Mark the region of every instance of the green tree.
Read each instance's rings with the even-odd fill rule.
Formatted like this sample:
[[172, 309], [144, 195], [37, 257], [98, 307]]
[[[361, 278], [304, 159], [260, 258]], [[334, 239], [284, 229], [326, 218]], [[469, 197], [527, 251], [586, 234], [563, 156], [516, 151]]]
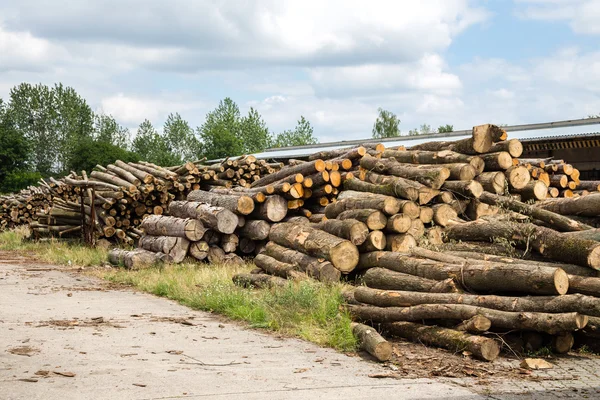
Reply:
[[94, 117], [94, 139], [96, 140], [114, 145], [124, 149], [128, 149], [129, 133], [128, 129], [122, 126], [116, 121], [112, 115], [100, 114], [96, 114]]
[[433, 132], [430, 125], [426, 124], [422, 124], [420, 127], [420, 134], [426, 134], [433, 133]]
[[163, 135], [168, 151], [174, 155], [177, 159], [179, 164], [185, 161], [193, 161], [199, 149], [199, 142], [195, 135], [194, 131], [184, 119], [177, 113], [173, 114], [169, 114], [163, 128]]
[[133, 141], [132, 146], [132, 151], [138, 155], [140, 159], [146, 161], [162, 166], [171, 166], [180, 164], [181, 160], [169, 150], [168, 146], [163, 136], [158, 133], [150, 121], [146, 119], [142, 122], [138, 128], [136, 136]]
[[11, 89], [10, 96], [9, 111], [14, 119], [16, 126], [31, 144], [30, 159], [35, 166], [36, 170], [45, 176], [64, 173], [70, 169], [70, 162], [78, 145], [79, 141], [91, 137], [93, 132], [93, 112], [84, 99], [80, 97], [73, 88], [57, 84], [52, 87], [40, 84], [36, 85], [23, 83]]
[[401, 132], [399, 128], [399, 123], [402, 122], [398, 119], [397, 115], [387, 110], [381, 109], [383, 108], [378, 108], [378, 112], [379, 114], [373, 126], [372, 133], [372, 138], [384, 138], [395, 137], [400, 136]]
[[420, 134], [419, 130], [415, 128], [416, 129], [413, 129], [409, 130], [408, 135], [411, 136], [415, 136]]
[[264, 121], [258, 112], [258, 111], [251, 107], [247, 116], [241, 119], [239, 128], [242, 140], [243, 149], [244, 153], [250, 154], [253, 153], [261, 152], [270, 146], [271, 139], [269, 131]]
[[200, 155], [210, 160], [221, 158], [229, 156], [241, 155], [244, 151], [244, 147], [241, 136], [240, 123], [241, 116], [240, 111], [236, 103], [228, 97], [218, 103], [219, 104], [216, 109], [207, 114], [205, 122], [197, 130], [201, 141], [200, 150]]
[[317, 144], [318, 140], [313, 135], [314, 130], [309, 121], [302, 116], [297, 123], [297, 126], [292, 130], [287, 130], [277, 135], [274, 140], [273, 147], [284, 147], [308, 145], [313, 144]]
[[445, 124], [447, 125], [439, 126], [438, 129], [438, 133], [446, 133], [453, 132], [453, 125]]
[[29, 150], [29, 143], [17, 126], [5, 103], [0, 98], [0, 192], [11, 192], [16, 191], [36, 182], [42, 176], [29, 170], [27, 161]]
[[126, 162], [135, 162], [140, 160], [139, 156], [135, 153], [129, 151], [121, 147], [104, 140], [88, 138], [83, 140], [79, 141], [75, 156], [72, 160], [72, 169], [76, 171], [86, 170], [91, 171], [97, 164], [105, 166], [119, 160]]

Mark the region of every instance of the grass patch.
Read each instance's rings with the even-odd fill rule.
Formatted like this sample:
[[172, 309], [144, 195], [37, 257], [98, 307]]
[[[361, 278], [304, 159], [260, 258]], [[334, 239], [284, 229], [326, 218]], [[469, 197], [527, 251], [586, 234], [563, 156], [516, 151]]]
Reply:
[[236, 320], [246, 321], [253, 327], [275, 331], [287, 336], [296, 336], [321, 345], [331, 347], [343, 351], [353, 351], [356, 347], [356, 340], [352, 333], [350, 316], [339, 307], [343, 304], [341, 293], [342, 284], [328, 285], [316, 281], [290, 282], [287, 286], [280, 288], [248, 290], [234, 285], [231, 279], [233, 275], [239, 272], [247, 272], [253, 267], [250, 265], [242, 267], [198, 264], [179, 264], [134, 271], [130, 270], [96, 270], [94, 274], [110, 281], [133, 286], [141, 290], [174, 300], [194, 309], [214, 312]]
[[45, 262], [62, 265], [87, 266], [97, 266], [107, 261], [107, 250], [99, 248], [91, 248], [80, 242], [68, 243], [63, 241], [53, 240], [42, 242], [36, 242], [26, 239], [30, 236], [28, 227], [21, 227], [8, 231], [0, 232], [0, 250], [34, 252], [38, 259]]

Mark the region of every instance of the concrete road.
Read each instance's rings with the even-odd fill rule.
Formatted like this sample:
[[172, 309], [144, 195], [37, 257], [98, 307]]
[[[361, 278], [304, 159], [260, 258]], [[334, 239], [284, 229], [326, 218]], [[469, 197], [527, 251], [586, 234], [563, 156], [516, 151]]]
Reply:
[[299, 340], [285, 339], [244, 328], [207, 313], [194, 311], [170, 301], [130, 290], [109, 290], [104, 283], [54, 266], [32, 264], [26, 258], [5, 257], [0, 262], [0, 399], [161, 399], [184, 398], [255, 399], [368, 399], [483, 398], [462, 387], [426, 379], [400, 380], [368, 377], [373, 374], [389, 374], [390, 370], [355, 356], [349, 356]]

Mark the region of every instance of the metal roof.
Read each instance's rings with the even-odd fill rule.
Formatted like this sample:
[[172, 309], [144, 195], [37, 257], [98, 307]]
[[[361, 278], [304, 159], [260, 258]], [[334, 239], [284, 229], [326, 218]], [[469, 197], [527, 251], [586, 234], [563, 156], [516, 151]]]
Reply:
[[[357, 146], [366, 143], [383, 143], [388, 147], [395, 147], [402, 146], [409, 147], [434, 140], [458, 140], [471, 137], [472, 129], [444, 133], [437, 133], [413, 136], [403, 136], [391, 138], [377, 139], [370, 138], [359, 140], [342, 141], [310, 145], [268, 149], [263, 152], [254, 154], [258, 159], [282, 159], [306, 157], [320, 151], [327, 151], [347, 147]], [[526, 124], [502, 127], [509, 133], [509, 139], [518, 139], [524, 142], [579, 137], [599, 135], [596, 133], [589, 133], [590, 125], [600, 125], [600, 118], [587, 118], [589, 119], [567, 120], [544, 123]]]

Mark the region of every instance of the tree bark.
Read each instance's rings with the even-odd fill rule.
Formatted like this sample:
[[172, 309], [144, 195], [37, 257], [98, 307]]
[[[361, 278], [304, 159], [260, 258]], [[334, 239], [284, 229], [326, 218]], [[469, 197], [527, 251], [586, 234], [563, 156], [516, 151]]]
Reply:
[[513, 240], [518, 244], [524, 246], [531, 246], [544, 256], [553, 260], [576, 264], [598, 270], [600, 269], [600, 243], [595, 241], [575, 238], [571, 236], [563, 234], [551, 229], [537, 226], [529, 223], [514, 223], [496, 220], [492, 222], [484, 220], [470, 222], [453, 224], [445, 229], [448, 240], [479, 241], [490, 241], [494, 238], [504, 238], [508, 240]]
[[153, 183], [155, 181], [155, 177], [149, 173], [145, 171], [136, 168], [118, 159], [115, 163], [116, 166], [130, 173], [144, 183], [147, 184]]
[[506, 170], [513, 166], [513, 159], [508, 152], [500, 152], [496, 153], [492, 153], [482, 154], [480, 157], [484, 160], [485, 164], [485, 171], [501, 171]]
[[90, 177], [125, 189], [130, 192], [134, 192], [137, 190], [136, 186], [125, 180], [117, 176], [108, 173], [97, 171], [91, 171]]
[[129, 269], [142, 269], [157, 264], [170, 261], [167, 255], [162, 253], [156, 253], [141, 249], [130, 251], [118, 249], [114, 249], [109, 252], [108, 257], [110, 263], [114, 265], [122, 265]]
[[394, 150], [385, 150], [382, 154], [382, 158], [394, 158], [399, 162], [403, 163], [422, 164], [444, 164], [467, 163], [471, 165], [475, 169], [478, 174], [484, 171], [484, 163], [481, 157], [462, 154], [447, 150], [438, 151], [406, 150], [402, 151]]
[[483, 333], [487, 331], [491, 328], [491, 321], [487, 318], [481, 315], [476, 315], [471, 318], [460, 323], [455, 329], [459, 331], [472, 333], [477, 334]]
[[353, 316], [362, 321], [370, 321], [383, 323], [401, 321], [416, 321], [437, 319], [466, 320], [476, 315], [482, 315], [490, 320], [494, 329], [525, 330], [553, 334], [581, 329], [586, 326], [589, 317], [576, 313], [568, 313], [556, 314], [525, 312], [509, 312], [468, 305], [452, 304], [423, 304], [409, 307], [388, 307], [384, 308], [365, 305], [360, 306], [352, 305], [347, 306]]
[[484, 190], [489, 192], [499, 194], [503, 194], [505, 190], [506, 186], [506, 178], [504, 172], [486, 172], [481, 174], [474, 179], [481, 183]]
[[415, 239], [412, 235], [407, 233], [408, 234], [392, 234], [386, 235], [386, 250], [394, 252], [407, 252], [412, 248], [417, 246], [417, 243]]
[[161, 236], [154, 236], [144, 235], [139, 241], [139, 247], [152, 252], [161, 252], [168, 255], [173, 263], [181, 263], [185, 258], [189, 249], [190, 243], [187, 239], [179, 237]]
[[357, 248], [350, 241], [344, 240], [320, 230], [307, 226], [298, 225], [287, 223], [278, 223], [272, 227], [268, 238], [278, 244], [306, 253], [315, 257], [321, 257], [326, 259], [332, 263], [337, 269], [344, 273], [352, 271], [358, 263], [359, 255]]
[[[410, 230], [412, 221], [411, 218], [403, 214], [396, 214], [388, 218], [386, 227], [385, 228], [387, 232], [392, 233], [405, 233]], [[432, 210], [429, 208], [421, 208], [421, 210]]]
[[436, 204], [432, 206], [433, 212], [433, 220], [435, 224], [443, 227], [447, 226], [449, 221], [457, 218], [458, 216], [457, 212], [450, 205], [446, 204]]
[[523, 152], [523, 145], [519, 140], [515, 139], [510, 139], [502, 142], [494, 143], [488, 152], [508, 152], [512, 157], [517, 158], [521, 156]]
[[188, 194], [187, 199], [189, 201], [194, 201], [206, 203], [216, 206], [225, 208], [235, 213], [238, 213], [244, 215], [249, 215], [254, 209], [254, 203], [253, 199], [247, 196], [238, 196], [218, 194], [199, 190], [194, 190]]
[[335, 218], [341, 213], [348, 210], [357, 209], [374, 209], [379, 210], [389, 215], [393, 215], [399, 212], [400, 208], [400, 201], [394, 197], [363, 192], [350, 191], [349, 190], [341, 192], [338, 196], [338, 201], [327, 206], [325, 212], [327, 218]]
[[290, 264], [294, 264], [298, 266], [299, 270], [318, 280], [325, 282], [339, 282], [341, 275], [340, 271], [333, 266], [329, 261], [320, 260], [295, 250], [290, 249], [279, 245], [274, 242], [268, 242], [265, 247], [264, 254], [274, 258], [282, 262]]
[[182, 218], [192, 218], [200, 220], [204, 226], [225, 234], [230, 234], [234, 232], [238, 225], [239, 221], [239, 217], [231, 211], [225, 208], [211, 205], [206, 203], [185, 201], [172, 201], [169, 205], [168, 211], [171, 216]]
[[399, 290], [411, 291], [408, 293], [418, 292], [441, 293], [455, 293], [459, 291], [456, 285], [452, 279], [448, 279], [441, 281], [433, 280], [402, 273], [396, 272], [383, 268], [371, 268], [366, 271], [362, 277], [364, 283], [370, 288], [376, 289]]
[[501, 196], [490, 193], [484, 192], [479, 199], [481, 201], [488, 204], [503, 207], [522, 214], [530, 216], [535, 219], [545, 222], [550, 227], [556, 230], [564, 232], [569, 231], [580, 231], [592, 229], [592, 227], [559, 214], [531, 205], [523, 203], [505, 196]]
[[548, 199], [540, 203], [536, 204], [536, 206], [546, 210], [552, 211], [559, 214], [566, 215], [572, 215], [588, 217], [596, 217], [600, 215], [600, 193], [592, 193], [592, 194], [575, 198], [564, 198]]
[[255, 187], [264, 186], [280, 180], [291, 175], [299, 173], [305, 176], [313, 174], [316, 172], [320, 172], [325, 170], [325, 161], [318, 159], [305, 163], [289, 167], [285, 167], [274, 173], [267, 175], [256, 181], [251, 184], [251, 187]]
[[308, 278], [308, 276], [297, 270], [297, 266], [292, 264], [285, 263], [278, 260], [265, 254], [266, 253], [262, 253], [257, 255], [254, 259], [254, 263], [260, 268], [269, 274], [277, 276], [288, 279], [300, 279], [300, 280]]
[[361, 174], [361, 178], [368, 182], [376, 184], [388, 184], [393, 185], [394, 191], [398, 193], [397, 197], [402, 197], [409, 200], [413, 200], [414, 192], [412, 189], [416, 189], [418, 192], [418, 203], [422, 205], [430, 202], [439, 192], [438, 190], [430, 188], [418, 182], [400, 177], [383, 175], [370, 171], [365, 170], [363, 176]]
[[393, 159], [379, 159], [366, 154], [360, 161], [360, 166], [368, 170], [372, 170], [381, 173], [385, 173], [405, 178], [413, 179], [421, 183], [434, 189], [439, 189], [450, 175], [450, 171], [446, 168], [442, 167], [436, 167], [424, 169], [411, 164], [403, 164], [398, 162]]
[[352, 330], [354, 335], [358, 340], [360, 349], [366, 351], [379, 361], [388, 361], [392, 355], [392, 345], [387, 341], [372, 327], [358, 323], [352, 323]]
[[382, 229], [386, 227], [387, 223], [387, 219], [381, 211], [373, 209], [351, 209], [338, 214], [336, 218], [340, 220], [353, 219], [357, 220], [366, 224], [369, 229], [373, 231]]
[[206, 241], [197, 241], [199, 242], [195, 242], [191, 243], [189, 250], [189, 254], [196, 259], [200, 261], [202, 261], [208, 257], [209, 245]]
[[512, 296], [480, 295], [457, 293], [418, 293], [404, 289], [397, 289], [375, 288], [359, 286], [354, 291], [354, 298], [359, 302], [380, 307], [405, 307], [423, 304], [462, 304], [513, 312], [567, 313], [575, 312], [585, 315], [600, 316], [600, 298], [578, 294], [568, 294], [560, 296]]
[[174, 217], [158, 215], [152, 215], [142, 221], [141, 228], [147, 234], [157, 236], [173, 236], [186, 238], [191, 241], [197, 241], [201, 240], [204, 234], [208, 229], [204, 227], [199, 220], [189, 219], [183, 219]]
[[247, 220], [245, 225], [239, 231], [239, 235], [246, 237], [253, 240], [263, 240], [268, 238], [271, 227], [269, 223], [263, 220]]
[[354, 178], [344, 181], [344, 189], [354, 191], [369, 192], [384, 195], [404, 198], [413, 201], [418, 200], [419, 196], [419, 191], [415, 187], [402, 185], [399, 181], [395, 183], [379, 184], [371, 183]]
[[518, 189], [512, 188], [511, 193], [519, 194], [522, 201], [535, 200], [541, 200], [546, 199], [548, 192], [548, 188], [544, 182], [538, 180], [536, 181], [530, 181], [525, 187]]
[[479, 198], [484, 191], [482, 185], [478, 182], [474, 180], [469, 181], [446, 181], [442, 187], [442, 189], [449, 191], [453, 193], [456, 193], [468, 198]]
[[141, 180], [136, 177], [131, 173], [129, 171], [125, 170], [124, 169], [112, 164], [110, 164], [105, 168], [109, 171], [117, 175], [128, 182], [132, 185], [136, 186], [136, 187], [141, 185]]
[[596, 277], [589, 277], [574, 275], [569, 275], [569, 293], [577, 293], [590, 296], [600, 297], [600, 278]]
[[387, 268], [394, 271], [436, 280], [443, 280], [451, 277], [468, 289], [476, 291], [493, 292], [517, 292], [537, 294], [565, 294], [568, 289], [568, 275], [560, 268], [499, 265], [490, 268], [486, 263], [461, 265], [455, 264], [447, 264], [430, 260], [419, 259], [405, 254], [389, 252], [372, 252], [361, 255], [357, 269], [380, 267]]
[[397, 322], [393, 323], [384, 324], [383, 328], [392, 335], [410, 340], [417, 343], [422, 343], [445, 348], [455, 353], [459, 353], [467, 351], [477, 358], [486, 361], [493, 361], [498, 357], [500, 350], [499, 345], [492, 339], [480, 336], [470, 335], [456, 330], [434, 326], [428, 326], [410, 322]]

